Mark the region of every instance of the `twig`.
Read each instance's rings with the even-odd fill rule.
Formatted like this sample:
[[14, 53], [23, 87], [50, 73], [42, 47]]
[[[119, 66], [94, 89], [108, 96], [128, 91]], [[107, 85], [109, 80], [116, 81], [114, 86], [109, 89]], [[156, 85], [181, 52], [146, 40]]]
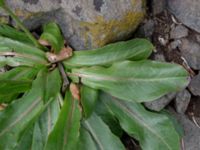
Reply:
[[69, 84], [69, 80], [68, 79], [67, 74], [64, 69], [63, 65], [60, 61], [58, 64], [58, 67], [63, 81], [62, 88], [62, 93], [66, 93], [65, 92]]
[[192, 116], [192, 119], [195, 125], [199, 128], [200, 128], [200, 127], [196, 120], [194, 116]]

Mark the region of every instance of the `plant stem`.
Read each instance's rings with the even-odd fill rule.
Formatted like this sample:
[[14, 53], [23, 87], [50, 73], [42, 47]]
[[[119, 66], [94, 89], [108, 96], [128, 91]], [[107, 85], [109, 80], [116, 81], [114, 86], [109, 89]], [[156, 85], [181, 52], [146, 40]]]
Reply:
[[36, 47], [41, 48], [41, 46], [35, 38], [31, 33], [30, 31], [26, 29], [26, 28], [23, 24], [13, 12], [5, 5], [3, 7], [5, 11], [9, 14], [19, 27], [26, 33], [29, 38], [33, 43]]

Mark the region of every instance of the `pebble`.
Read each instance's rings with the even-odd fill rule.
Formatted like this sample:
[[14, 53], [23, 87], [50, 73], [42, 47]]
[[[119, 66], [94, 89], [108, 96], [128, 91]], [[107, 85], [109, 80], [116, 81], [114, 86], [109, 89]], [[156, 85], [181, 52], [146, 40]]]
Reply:
[[182, 92], [177, 93], [175, 101], [175, 107], [177, 112], [181, 114], [184, 114], [188, 107], [191, 97], [191, 95], [189, 91], [185, 89], [186, 90], [180, 91]]
[[170, 93], [154, 101], [150, 102], [145, 102], [144, 105], [149, 109], [155, 111], [160, 111], [166, 106], [175, 98], [176, 94], [175, 91], [174, 93]]
[[194, 76], [191, 81], [188, 87], [189, 87], [189, 89], [192, 93], [192, 94], [196, 96], [200, 96], [200, 73], [197, 74], [199, 75]]
[[188, 29], [182, 25], [179, 25], [177, 26], [171, 30], [170, 34], [170, 38], [172, 39], [176, 39], [183, 38], [188, 36]]

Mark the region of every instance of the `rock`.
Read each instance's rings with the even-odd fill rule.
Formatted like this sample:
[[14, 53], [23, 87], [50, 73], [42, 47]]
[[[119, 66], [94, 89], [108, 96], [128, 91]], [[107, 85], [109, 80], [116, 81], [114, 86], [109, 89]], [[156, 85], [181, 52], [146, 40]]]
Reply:
[[191, 98], [191, 95], [186, 89], [182, 91], [178, 93], [177, 93], [175, 101], [175, 107], [177, 112], [183, 114], [184, 114], [187, 109], [188, 106]]
[[168, 0], [168, 7], [169, 11], [171, 11], [176, 17], [177, 18], [184, 24], [190, 28], [200, 33], [200, 12], [199, 14], [200, 6], [200, 1], [198, 0]]
[[6, 72], [6, 71], [5, 67], [0, 67], [0, 74]]
[[154, 24], [155, 26], [154, 20], [150, 19], [151, 20], [146, 20], [142, 23], [144, 24], [140, 26], [136, 33], [136, 37], [149, 38], [150, 40], [152, 36], [154, 31]]
[[196, 40], [200, 45], [200, 34], [196, 34], [196, 35], [195, 38], [196, 36]]
[[175, 116], [183, 128], [184, 132], [183, 140], [184, 142], [184, 150], [199, 150], [200, 146], [200, 128], [197, 127], [193, 122], [189, 120], [187, 116], [178, 114], [175, 114]]
[[196, 42], [186, 39], [182, 39], [181, 41], [182, 43], [180, 47], [179, 48], [183, 57], [186, 59], [190, 67], [196, 70], [200, 70], [200, 44], [199, 44]]
[[182, 42], [179, 40], [174, 40], [176, 41], [172, 41], [169, 45], [170, 50], [171, 49], [175, 49], [179, 47], [179, 45], [180, 47]]
[[189, 89], [192, 93], [192, 94], [196, 96], [200, 96], [200, 72], [199, 74], [192, 78], [192, 79], [188, 87], [189, 87]]
[[37, 27], [44, 23], [51, 21], [56, 21], [60, 25], [64, 35], [66, 39], [74, 49], [79, 50], [100, 47], [108, 43], [128, 38], [136, 28], [143, 18], [145, 14], [144, 0], [129, 0], [119, 1], [111, 0], [113, 1], [99, 0], [60, 0], [7, 0], [7, 3], [14, 9], [16, 14], [21, 17], [27, 27], [33, 29]]
[[171, 30], [170, 34], [170, 38], [173, 39], [177, 39], [182, 38], [188, 36], [188, 29], [182, 25], [179, 25], [177, 26], [173, 29]]
[[0, 11], [0, 23], [3, 23], [8, 24], [9, 22], [9, 17], [1, 8]]
[[155, 15], [159, 14], [165, 10], [166, 6], [166, 0], [152, 0], [152, 6], [151, 4], [153, 15]]
[[175, 98], [176, 94], [177, 93], [170, 93], [154, 101], [150, 102], [145, 102], [144, 105], [149, 109], [155, 111], [160, 111], [166, 106]]
[[166, 61], [164, 54], [160, 53], [156, 53], [153, 55], [153, 59], [157, 61], [163, 62], [167, 62]]

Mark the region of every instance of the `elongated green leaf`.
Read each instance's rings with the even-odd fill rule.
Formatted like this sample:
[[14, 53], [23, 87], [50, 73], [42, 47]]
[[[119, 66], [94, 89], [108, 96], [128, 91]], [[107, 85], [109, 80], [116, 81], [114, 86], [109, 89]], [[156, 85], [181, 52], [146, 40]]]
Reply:
[[106, 104], [108, 108], [112, 110], [115, 115], [119, 120], [121, 127], [128, 133], [136, 139], [138, 140], [143, 150], [180, 150], [180, 138], [174, 127], [172, 122], [171, 121], [166, 115], [155, 113], [145, 110], [143, 106], [142, 105], [138, 103], [122, 101], [110, 96], [105, 94], [101, 94], [101, 98], [100, 99]]
[[3, 7], [5, 4], [4, 0], [0, 0], [0, 7]]
[[3, 95], [12, 94], [24, 92], [30, 89], [32, 82], [32, 80], [36, 75], [38, 71], [37, 69], [24, 67], [18, 67], [20, 68], [15, 68], [2, 74], [0, 74], [0, 95]]
[[45, 25], [44, 24], [43, 31], [43, 32], [40, 38], [41, 39], [47, 41], [48, 41], [55, 51], [57, 54], [64, 46], [64, 39], [60, 30], [60, 29], [56, 23], [52, 22], [50, 23], [49, 23]]
[[84, 114], [86, 118], [90, 116], [92, 113], [95, 107], [96, 102], [98, 98], [98, 91], [94, 89], [90, 88], [86, 86], [82, 86], [81, 89], [81, 103], [83, 107]]
[[113, 113], [112, 110], [111, 110], [108, 108], [107, 107], [103, 102], [98, 100], [95, 108], [96, 115], [97, 113], [99, 117], [100, 116], [103, 121], [107, 124], [112, 132], [113, 133], [119, 137], [121, 137], [123, 133], [124, 132], [120, 126], [119, 122]]
[[0, 22], [0, 35], [10, 38], [14, 40], [20, 41], [25, 43], [33, 45], [32, 41], [31, 41], [25, 33], [18, 30], [5, 24], [1, 24]]
[[188, 75], [187, 71], [182, 68], [181, 66], [173, 64], [144, 60], [146, 61], [131, 62], [133, 61], [125, 61], [113, 64], [110, 68], [98, 67], [94, 67], [78, 69], [73, 69], [71, 74], [69, 73], [72, 79], [77, 76], [81, 78], [81, 82], [86, 85], [92, 88], [99, 89], [109, 93], [114, 96], [124, 100], [131, 101], [141, 102], [154, 100], [169, 92], [175, 91], [179, 90], [184, 87], [188, 84]]
[[34, 126], [32, 125], [29, 127], [21, 134], [17, 144], [15, 148], [13, 149], [16, 150], [30, 150], [31, 148], [32, 142], [33, 132], [33, 128]]
[[34, 119], [41, 113], [44, 108], [43, 100], [44, 90], [44, 86], [42, 86], [44, 81], [45, 74], [44, 72], [40, 72], [37, 78], [33, 83], [33, 85], [30, 91], [21, 98], [17, 100], [8, 106], [4, 111], [0, 112], [0, 149], [5, 150], [13, 150], [13, 149], [17, 144], [18, 139], [19, 141], [20, 135], [26, 128], [29, 124], [33, 122]]
[[[87, 150], [91, 149], [92, 150], [125, 150], [125, 149], [119, 138], [113, 134], [112, 133], [106, 124], [102, 121], [100, 117], [98, 117], [94, 112], [90, 117], [90, 118], [82, 122], [85, 129], [82, 129], [82, 132], [80, 138], [80, 144], [78, 149]], [[90, 143], [87, 145], [85, 144]], [[88, 147], [89, 146], [91, 147]]]
[[15, 99], [19, 94], [28, 90], [29, 90], [32, 84], [32, 81], [33, 79], [36, 75], [38, 71], [37, 69], [24, 67], [17, 67], [19, 68], [15, 68], [2, 74], [0, 74], [0, 102], [10, 102], [10, 101]]
[[74, 149], [76, 146], [79, 135], [80, 121], [81, 117], [81, 113], [79, 108], [79, 104], [78, 100], [75, 100], [71, 95], [71, 93], [67, 92], [64, 104], [59, 115], [58, 121], [57, 121], [55, 126], [52, 132], [50, 134], [47, 143], [45, 147], [45, 150], [74, 150]]
[[44, 52], [41, 50], [30, 45], [7, 38], [3, 37], [0, 36], [0, 66], [7, 65], [5, 64], [12, 66], [21, 66], [19, 65], [26, 66], [32, 66], [34, 67], [39, 66], [43, 66], [47, 65], [47, 60]]
[[57, 68], [52, 71], [48, 73], [46, 80], [45, 89], [46, 89], [45, 92], [45, 102], [49, 101], [52, 97], [53, 98], [57, 97], [58, 93], [60, 93], [61, 85], [61, 81], [62, 83], [61, 79], [60, 74], [58, 69]]
[[49, 135], [55, 125], [59, 115], [60, 109], [57, 97], [56, 98], [56, 99], [51, 102], [44, 112], [40, 117], [38, 121], [38, 122], [35, 123], [34, 131], [33, 135], [32, 144], [31, 150], [43, 150], [47, 141]]
[[65, 61], [64, 62], [65, 67], [67, 68], [82, 67], [86, 66], [103, 65], [111, 65], [112, 63], [128, 59], [135, 60], [140, 60], [148, 58], [151, 53], [153, 49], [153, 45], [148, 41], [144, 39], [135, 39], [125, 42], [120, 42], [108, 45], [104, 47], [93, 50], [81, 51], [76, 51], [74, 52], [72, 57]]
[[80, 132], [80, 137], [78, 145], [77, 150], [99, 150], [98, 145], [96, 145], [96, 143], [93, 139], [88, 131], [83, 127], [81, 127]]

